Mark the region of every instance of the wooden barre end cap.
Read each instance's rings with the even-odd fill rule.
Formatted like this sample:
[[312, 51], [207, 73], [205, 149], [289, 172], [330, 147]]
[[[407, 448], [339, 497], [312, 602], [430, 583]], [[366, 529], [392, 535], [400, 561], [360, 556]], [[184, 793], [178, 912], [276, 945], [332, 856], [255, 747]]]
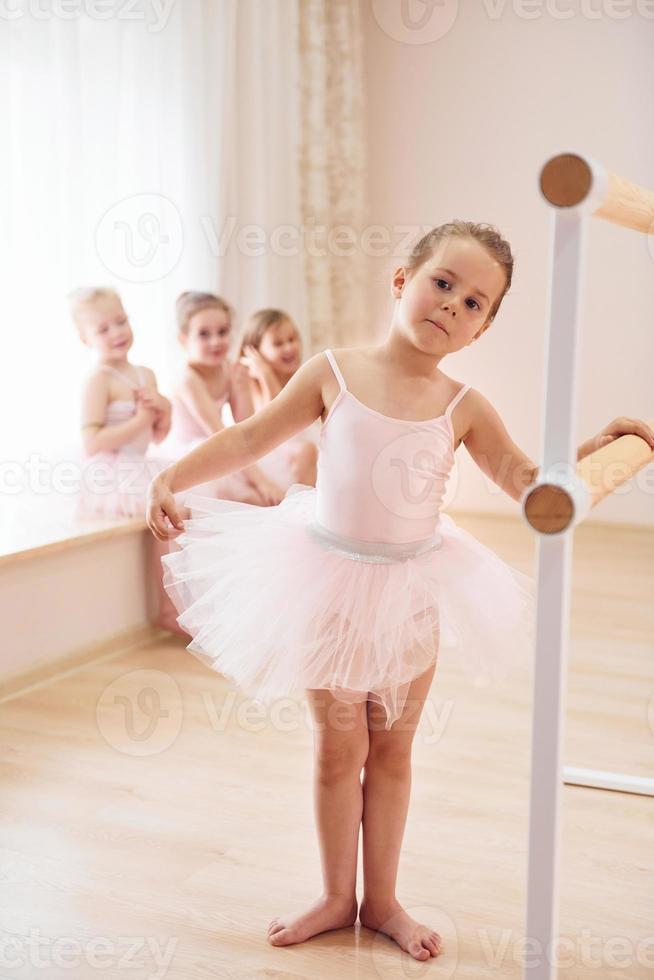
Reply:
[[538, 485], [528, 493], [524, 503], [524, 513], [527, 521], [535, 530], [545, 534], [552, 534], [561, 532], [573, 524], [575, 512], [574, 501], [568, 492], [557, 485], [544, 483]]
[[575, 207], [585, 200], [591, 189], [593, 181], [593, 172], [587, 161], [575, 154], [560, 154], [550, 159], [541, 170], [540, 179], [541, 192], [548, 202], [557, 207]]

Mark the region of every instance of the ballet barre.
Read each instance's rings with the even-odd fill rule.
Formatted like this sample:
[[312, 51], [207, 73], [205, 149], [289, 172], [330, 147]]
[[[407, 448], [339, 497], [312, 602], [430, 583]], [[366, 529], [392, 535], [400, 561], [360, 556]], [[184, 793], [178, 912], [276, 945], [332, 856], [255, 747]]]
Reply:
[[654, 460], [648, 442], [635, 435], [622, 436], [576, 463], [575, 422], [579, 321], [588, 219], [593, 216], [646, 234], [654, 232], [654, 193], [613, 174], [591, 158], [576, 152], [564, 152], [549, 159], [540, 170], [540, 191], [551, 210], [549, 267], [551, 272], [547, 301], [547, 325], [541, 465], [536, 481], [526, 488], [520, 499], [523, 517], [538, 535], [534, 687], [532, 727], [527, 896], [527, 938], [538, 943], [540, 955], [523, 973], [530, 980], [554, 980], [558, 971], [554, 959], [558, 926], [557, 889], [561, 791], [563, 783], [654, 795], [654, 780], [562, 766], [565, 714], [572, 548], [572, 531], [602, 499]]
[[654, 229], [654, 193], [616, 175], [591, 159], [574, 153], [563, 153], [551, 158], [542, 168], [540, 178], [540, 187], [542, 195], [551, 206], [562, 209], [575, 209], [576, 213], [597, 217], [633, 230], [651, 234]]
[[[585, 457], [577, 465], [575, 471], [568, 476], [569, 467], [553, 466], [526, 489], [522, 502], [524, 516], [533, 529], [543, 534], [556, 534], [569, 529], [583, 520], [594, 506], [654, 460], [654, 453], [644, 438], [634, 434], [626, 434]], [[648, 420], [648, 424], [654, 428], [654, 418]]]

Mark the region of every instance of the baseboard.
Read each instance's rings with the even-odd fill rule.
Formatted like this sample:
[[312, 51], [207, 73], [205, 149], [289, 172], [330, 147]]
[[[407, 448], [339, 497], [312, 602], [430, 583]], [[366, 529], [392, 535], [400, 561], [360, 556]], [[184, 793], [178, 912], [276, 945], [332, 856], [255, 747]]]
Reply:
[[162, 637], [167, 637], [171, 635], [151, 624], [123, 631], [108, 638], [97, 644], [92, 644], [41, 664], [36, 664], [23, 671], [14, 673], [5, 678], [0, 679], [0, 703], [25, 693], [30, 690], [48, 683], [92, 663], [111, 658]]

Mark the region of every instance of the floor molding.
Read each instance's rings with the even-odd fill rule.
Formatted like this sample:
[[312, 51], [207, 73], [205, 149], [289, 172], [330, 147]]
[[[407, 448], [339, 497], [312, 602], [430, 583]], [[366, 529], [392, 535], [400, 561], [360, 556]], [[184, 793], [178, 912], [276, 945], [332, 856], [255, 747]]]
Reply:
[[52, 682], [92, 663], [111, 658], [153, 641], [171, 635], [157, 627], [150, 625], [146, 625], [120, 632], [95, 645], [88, 645], [50, 661], [32, 666], [26, 670], [18, 672], [0, 680], [0, 703]]

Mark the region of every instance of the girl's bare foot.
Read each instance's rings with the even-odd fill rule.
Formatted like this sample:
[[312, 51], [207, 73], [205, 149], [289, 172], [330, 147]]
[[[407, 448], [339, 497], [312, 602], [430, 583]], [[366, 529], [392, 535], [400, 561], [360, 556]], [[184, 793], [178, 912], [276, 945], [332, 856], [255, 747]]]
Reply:
[[376, 904], [363, 898], [359, 914], [360, 923], [367, 928], [384, 933], [397, 942], [400, 947], [418, 960], [425, 960], [432, 956], [437, 956], [442, 950], [442, 939], [433, 929], [419, 923], [408, 914], [397, 901], [375, 905]]
[[356, 922], [358, 909], [356, 897], [349, 899], [335, 897], [327, 898], [323, 896], [304, 913], [295, 917], [286, 916], [272, 920], [268, 929], [268, 940], [272, 945], [281, 946], [300, 943], [319, 933], [351, 926]]

